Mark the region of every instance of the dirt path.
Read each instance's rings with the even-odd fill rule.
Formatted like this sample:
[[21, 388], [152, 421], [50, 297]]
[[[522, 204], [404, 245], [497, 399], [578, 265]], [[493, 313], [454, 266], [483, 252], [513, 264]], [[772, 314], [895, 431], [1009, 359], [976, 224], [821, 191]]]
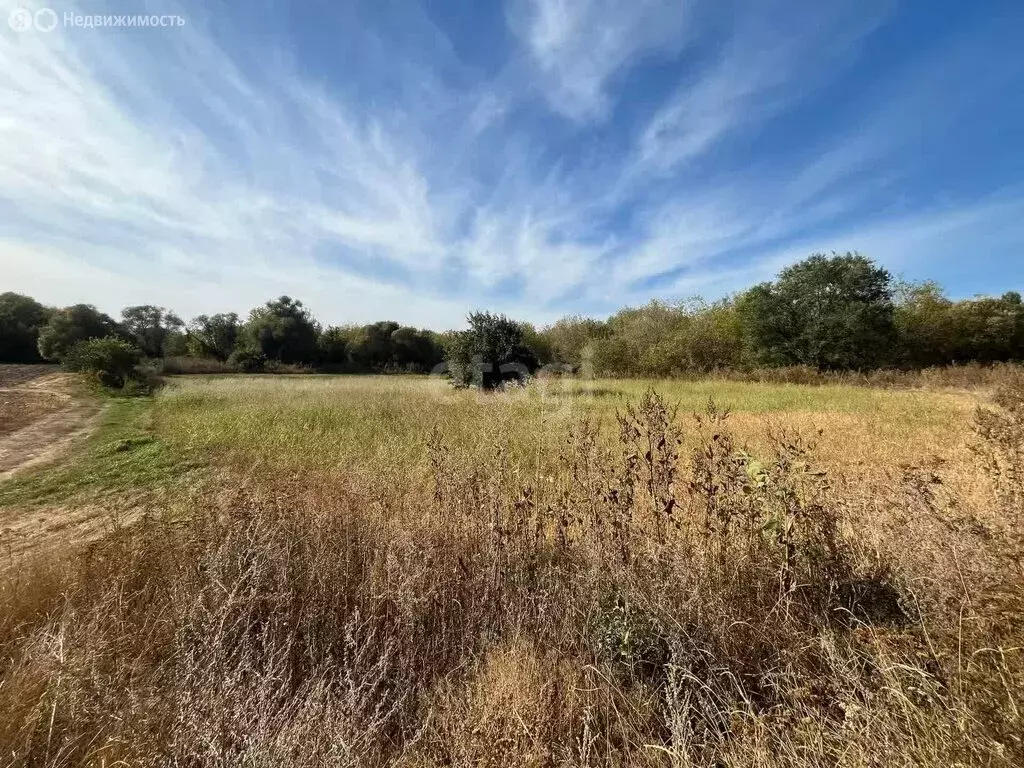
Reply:
[[77, 394], [74, 376], [66, 373], [45, 372], [40, 375], [16, 379], [14, 384], [5, 386], [4, 380], [0, 378], [0, 482], [16, 473], [58, 457], [77, 439], [87, 434], [95, 425], [100, 409], [100, 405]]
[[58, 365], [52, 364], [0, 364], [0, 388], [11, 388], [45, 375], [55, 373], [60, 370]]
[[[94, 399], [83, 396], [73, 375], [56, 371], [55, 367], [31, 366], [0, 366], [0, 482], [28, 469], [60, 457], [73, 443], [89, 434], [97, 424], [101, 406]], [[104, 527], [104, 511], [92, 507], [72, 510], [60, 508], [37, 509], [24, 511], [0, 510], [0, 574], [17, 565], [20, 555], [56, 546], [66, 540], [80, 541]]]

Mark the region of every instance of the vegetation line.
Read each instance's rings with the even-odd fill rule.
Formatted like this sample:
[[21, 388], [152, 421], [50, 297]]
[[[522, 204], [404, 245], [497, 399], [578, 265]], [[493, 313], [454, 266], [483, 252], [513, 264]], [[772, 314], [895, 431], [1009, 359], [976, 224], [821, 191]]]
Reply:
[[[815, 255], [782, 271], [776, 279], [719, 301], [654, 302], [642, 307], [624, 309], [606, 320], [568, 316], [543, 329], [482, 311], [469, 315], [469, 331], [434, 332], [383, 321], [371, 324], [322, 327], [300, 301], [284, 296], [252, 310], [244, 322], [233, 312], [197, 316], [187, 325], [171, 311], [148, 305], [127, 307], [118, 322], [88, 304], [54, 310], [13, 292], [0, 295], [0, 362], [70, 361], [78, 369], [93, 371], [87, 355], [70, 355], [76, 344], [94, 338], [118, 339], [135, 349], [108, 347], [102, 352], [120, 362], [104, 376], [106, 383], [123, 387], [132, 357], [162, 360], [168, 373], [285, 370], [297, 366], [337, 372], [432, 371], [445, 364], [457, 381], [501, 379], [499, 368], [530, 373], [545, 365], [549, 371], [571, 371], [593, 376], [668, 376], [800, 366], [815, 371], [869, 371], [882, 368], [911, 370], [955, 364], [1018, 361], [1024, 358], [1024, 306], [1018, 293], [951, 301], [935, 283], [903, 284], [862, 255]], [[467, 363], [478, 357], [488, 372], [465, 376]]]

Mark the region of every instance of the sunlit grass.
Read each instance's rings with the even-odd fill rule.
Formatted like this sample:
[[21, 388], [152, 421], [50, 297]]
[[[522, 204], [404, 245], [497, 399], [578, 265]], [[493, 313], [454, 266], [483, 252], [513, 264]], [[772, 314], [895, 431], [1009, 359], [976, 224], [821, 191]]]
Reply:
[[[101, 429], [71, 457], [0, 487], [0, 504], [40, 505], [9, 516], [20, 526], [0, 588], [0, 747], [14, 765], [181, 764], [328, 765], [875, 765], [880, 744], [909, 766], [1022, 764], [1019, 739], [1020, 549], [1012, 523], [1020, 512], [994, 494], [990, 474], [966, 455], [975, 396], [929, 392], [730, 382], [538, 381], [523, 389], [481, 395], [423, 377], [234, 376], [175, 379], [153, 398], [109, 401]], [[690, 415], [712, 398], [733, 415], [701, 426]], [[1018, 450], [1012, 425], [999, 450]], [[793, 428], [820, 444], [809, 453]], [[113, 510], [108, 536], [98, 519]]]
[[501, 449], [514, 470], [527, 474], [552, 471], [562, 450], [568, 427], [584, 415], [598, 422], [609, 441], [614, 439], [615, 415], [653, 386], [678, 408], [684, 424], [711, 399], [733, 411], [733, 429], [755, 452], [763, 446], [771, 425], [784, 423], [810, 434], [823, 430], [819, 459], [839, 468], [890, 467], [907, 461], [963, 459], [975, 400], [972, 396], [922, 391], [895, 391], [855, 387], [708, 381], [583, 380], [561, 379], [538, 381], [519, 391], [488, 393], [452, 389], [445, 380], [416, 376], [216, 376], [176, 378], [153, 399], [109, 400], [100, 428], [70, 459], [0, 485], [0, 506], [46, 503], [109, 495], [128, 497], [181, 482], [190, 467], [217, 465], [239, 471], [357, 473], [379, 485], [400, 488], [420, 488], [429, 478], [428, 446], [437, 434], [461, 461], [471, 462]]
[[156, 400], [155, 431], [186, 454], [209, 455], [233, 464], [265, 464], [297, 470], [351, 470], [372, 467], [375, 475], [396, 483], [419, 482], [428, 444], [435, 431], [443, 434], [448, 445], [470, 457], [502, 445], [516, 466], [526, 470], [551, 462], [564, 441], [566, 426], [583, 414], [598, 420], [611, 435], [615, 413], [653, 386], [685, 415], [703, 409], [710, 398], [732, 410], [738, 434], [757, 447], [769, 426], [781, 418], [808, 431], [823, 429], [830, 438], [824, 459], [841, 463], [889, 463], [895, 458], [944, 454], [961, 448], [974, 402], [970, 396], [918, 391], [893, 391], [846, 386], [626, 380], [552, 380], [536, 382], [523, 390], [489, 394], [453, 390], [443, 380], [411, 376], [316, 376], [302, 377], [237, 376], [176, 379]]

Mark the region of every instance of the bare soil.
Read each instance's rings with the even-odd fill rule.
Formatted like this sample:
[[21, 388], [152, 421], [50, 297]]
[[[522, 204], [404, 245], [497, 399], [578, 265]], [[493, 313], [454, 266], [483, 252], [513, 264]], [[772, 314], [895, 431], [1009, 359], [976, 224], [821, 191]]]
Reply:
[[[56, 366], [0, 366], [0, 481], [35, 466], [58, 458], [72, 443], [88, 434], [96, 424], [101, 405], [81, 395], [73, 375], [60, 372]], [[27, 511], [0, 510], [0, 572], [13, 563], [15, 556], [40, 547], [54, 545], [68, 538], [78, 541], [92, 537], [104, 522], [103, 511], [98, 508], [50, 508]]]
[[31, 365], [27, 364], [0, 364], [0, 389], [15, 387], [45, 375], [59, 372], [59, 366], [48, 364]]
[[76, 393], [75, 378], [70, 374], [55, 372], [54, 366], [0, 366], [0, 480], [31, 467], [56, 458], [76, 439], [88, 433], [94, 425], [101, 406]]

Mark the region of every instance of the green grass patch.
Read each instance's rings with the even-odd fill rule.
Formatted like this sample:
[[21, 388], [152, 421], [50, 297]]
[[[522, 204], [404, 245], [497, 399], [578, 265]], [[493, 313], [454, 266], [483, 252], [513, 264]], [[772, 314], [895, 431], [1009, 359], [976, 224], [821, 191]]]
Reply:
[[98, 429], [70, 455], [27, 474], [17, 476], [0, 484], [0, 506], [28, 506], [76, 501], [90, 501], [116, 496], [131, 500], [154, 490], [167, 487], [179, 481], [193, 466], [155, 433], [153, 422], [153, 398], [109, 398], [106, 402]]

